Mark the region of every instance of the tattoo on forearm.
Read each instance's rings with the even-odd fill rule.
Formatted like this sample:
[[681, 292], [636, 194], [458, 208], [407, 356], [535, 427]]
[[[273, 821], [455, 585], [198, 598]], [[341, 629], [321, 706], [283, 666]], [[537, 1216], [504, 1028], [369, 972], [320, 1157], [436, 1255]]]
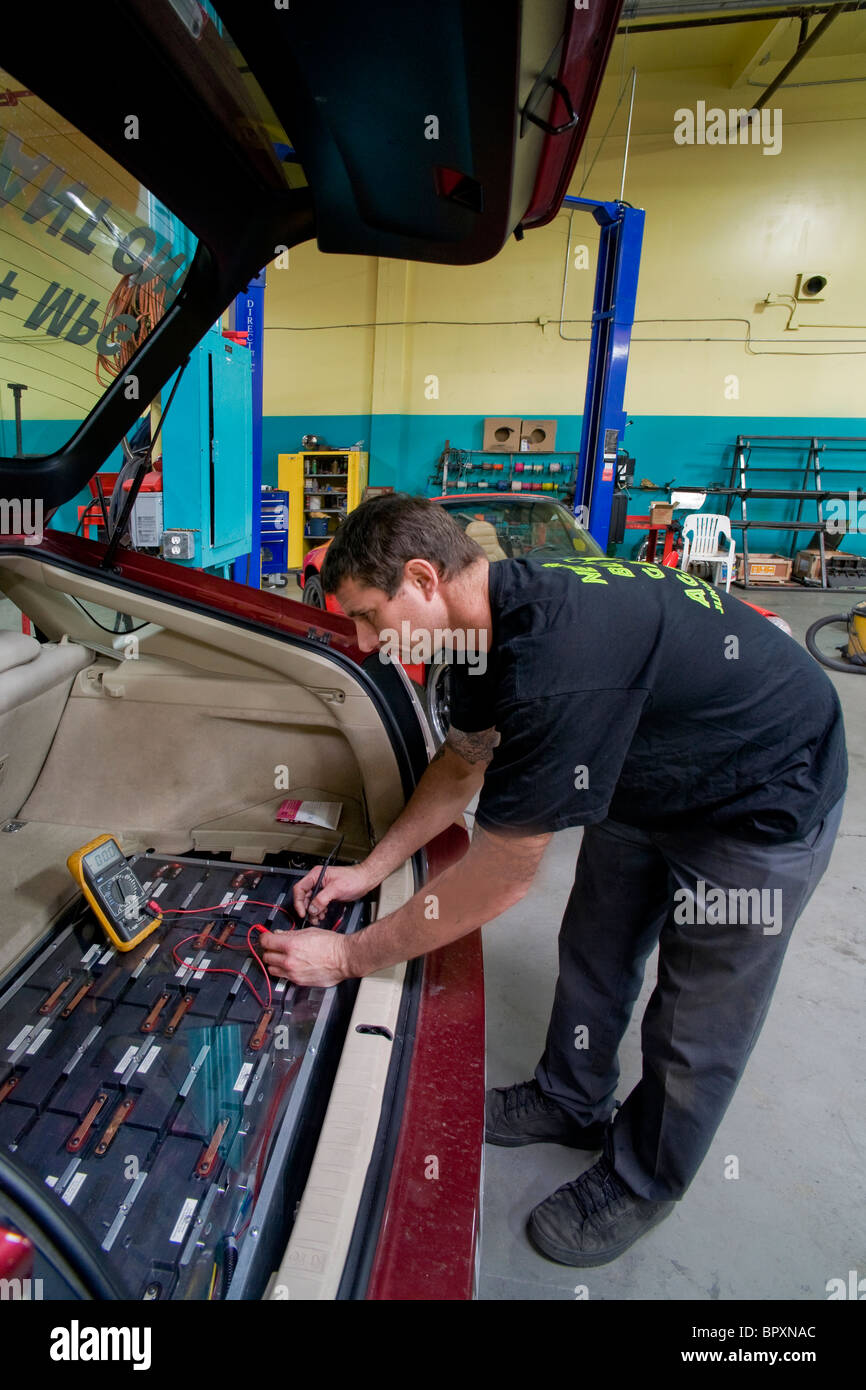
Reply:
[[493, 728], [478, 732], [468, 733], [460, 731], [452, 727], [449, 731], [445, 744], [469, 764], [489, 763], [493, 756], [493, 752], [500, 742], [501, 735]]

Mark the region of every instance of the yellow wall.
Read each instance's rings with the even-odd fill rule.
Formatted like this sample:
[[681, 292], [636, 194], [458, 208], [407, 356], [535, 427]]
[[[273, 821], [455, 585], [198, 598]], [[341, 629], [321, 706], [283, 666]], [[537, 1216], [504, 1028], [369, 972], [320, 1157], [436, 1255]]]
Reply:
[[[842, 16], [792, 79], [829, 84], [785, 89], [770, 102], [783, 108], [782, 153], [769, 157], [755, 146], [678, 146], [674, 141], [675, 112], [682, 107], [747, 105], [760, 89], [745, 85], [775, 74], [793, 45], [796, 22], [618, 38], [572, 191], [597, 157], [585, 192], [604, 199], [618, 195], [626, 109], [622, 104], [598, 153], [618, 93], [634, 63], [638, 78], [625, 197], [648, 212], [637, 309], [638, 321], [632, 343], [627, 403], [633, 415], [833, 417], [862, 415], [866, 330], [866, 280], [861, 253], [866, 214], [866, 84], [839, 80], [866, 73], [866, 13]], [[443, 267], [321, 255], [311, 242], [291, 250], [288, 268], [268, 268], [264, 370], [265, 416], [367, 415], [454, 416], [519, 413], [558, 416], [581, 412], [587, 360], [586, 342], [563, 342], [558, 326], [567, 241], [589, 249], [590, 269], [570, 268], [565, 319], [589, 318], [598, 230], [587, 214], [562, 212], [549, 225], [507, 245], [496, 259], [478, 267]], [[2, 353], [9, 378], [30, 380], [27, 416], [67, 418], [83, 414], [98, 394], [91, 357], [64, 341], [26, 342], [15, 319], [24, 311], [24, 297], [13, 306], [4, 301], [10, 339]], [[790, 293], [799, 270], [819, 270], [831, 276], [826, 301], [800, 310], [800, 333], [785, 333], [786, 309], [760, 307], [767, 293]], [[83, 266], [82, 286], [103, 301], [117, 281], [103, 245]], [[51, 151], [72, 172], [93, 173], [86, 143], [61, 130]], [[13, 218], [21, 285], [44, 227], [28, 228]], [[111, 176], [99, 188], [134, 215], [139, 189]], [[22, 105], [5, 114], [25, 137], [35, 112]], [[562, 332], [585, 340], [589, 325], [572, 321]], [[414, 321], [419, 326], [324, 328], [333, 324], [372, 325]], [[58, 262], [57, 279], [69, 284], [68, 253]], [[428, 377], [438, 378], [438, 396], [432, 396]], [[822, 345], [813, 339], [862, 340]]]
[[[866, 356], [866, 290], [862, 246], [866, 216], [866, 83], [794, 88], [770, 100], [783, 109], [781, 152], [773, 157], [755, 146], [685, 146], [674, 143], [675, 112], [680, 107], [749, 105], [760, 89], [743, 83], [773, 75], [790, 52], [790, 27], [767, 24], [698, 32], [695, 37], [649, 35], [618, 41], [571, 193], [577, 193], [633, 62], [639, 70], [625, 198], [648, 212], [636, 318], [684, 321], [636, 324], [630, 362], [627, 403], [631, 414], [834, 417], [862, 415]], [[549, 225], [509, 244], [492, 263], [464, 268], [412, 264], [407, 269], [404, 319], [459, 321], [406, 328], [386, 401], [373, 388], [374, 332], [368, 328], [316, 333], [266, 332], [265, 415], [400, 413], [415, 415], [581, 412], [587, 359], [586, 344], [562, 342], [557, 327], [570, 216], [564, 211]], [[266, 324], [370, 323], [375, 316], [378, 268], [374, 260], [324, 256], [308, 243], [292, 251], [289, 271], [268, 270]], [[797, 78], [826, 81], [866, 70], [866, 58], [845, 53], [866, 36], [866, 14], [843, 17], [855, 26], [803, 64]], [[590, 270], [570, 269], [565, 318], [586, 320], [590, 312], [598, 229], [586, 213], [573, 218], [572, 245], [589, 247]], [[824, 272], [831, 278], [825, 301], [800, 310], [800, 332], [785, 332], [786, 309], [760, 307], [767, 294], [793, 293], [796, 273], [805, 270]], [[622, 104], [584, 192], [601, 199], [618, 196], [626, 110]], [[686, 70], [675, 66], [686, 42], [705, 66]], [[439, 378], [439, 399], [425, 398], [425, 379], [432, 373]], [[585, 338], [589, 326], [573, 322], [563, 332]], [[493, 326], [459, 326], [469, 321], [527, 321]], [[775, 60], [760, 66], [764, 37]]]
[[303, 330], [315, 329], [322, 325], [375, 322], [377, 262], [369, 257], [328, 256], [320, 254], [312, 241], [291, 249], [286, 267], [268, 266], [265, 300], [265, 324], [263, 402], [263, 415], [342, 413], [363, 413], [369, 410], [372, 385], [373, 329], [360, 328], [287, 332], [281, 327], [287, 325]]

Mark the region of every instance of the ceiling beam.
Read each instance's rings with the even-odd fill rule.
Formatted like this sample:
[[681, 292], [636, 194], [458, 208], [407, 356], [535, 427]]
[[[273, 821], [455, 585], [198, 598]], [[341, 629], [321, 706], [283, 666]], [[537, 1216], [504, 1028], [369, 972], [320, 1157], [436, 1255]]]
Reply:
[[[634, 35], [644, 33], [715, 27], [734, 24], [760, 23], [772, 20], [818, 16], [828, 13], [835, 9], [839, 12], [852, 12], [864, 9], [862, 0], [851, 0], [840, 7], [829, 4], [814, 5], [808, 4], [778, 8], [753, 10], [731, 15], [726, 9], [723, 13], [709, 14], [702, 17], [682, 20], [672, 18], [668, 21], [641, 22], [627, 19], [621, 21], [616, 33]], [[692, 13], [700, 6], [690, 5], [688, 10]], [[681, 11], [672, 10], [670, 15], [675, 15]]]
[[766, 60], [772, 56], [774, 48], [779, 44], [784, 35], [788, 35], [787, 48], [793, 53], [797, 45], [797, 25], [789, 18], [774, 22], [770, 21], [759, 29], [749, 28], [731, 60], [728, 72], [728, 84], [732, 89], [744, 84]]
[[784, 85], [785, 80], [800, 63], [844, 9], [844, 5], [840, 3], [834, 6], [807, 35], [804, 35], [805, 26], [801, 27], [801, 39], [793, 55], [757, 100], [750, 105], [755, 109], [761, 109], [778, 89]]

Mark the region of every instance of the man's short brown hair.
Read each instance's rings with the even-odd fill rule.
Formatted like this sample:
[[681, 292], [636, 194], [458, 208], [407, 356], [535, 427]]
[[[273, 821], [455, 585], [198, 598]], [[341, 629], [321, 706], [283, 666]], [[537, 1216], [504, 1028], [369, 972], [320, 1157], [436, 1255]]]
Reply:
[[327, 550], [321, 573], [323, 587], [327, 593], [335, 593], [346, 579], [382, 590], [389, 599], [394, 597], [403, 582], [405, 564], [412, 559], [424, 559], [435, 565], [442, 579], [449, 580], [485, 555], [483, 550], [469, 537], [447, 510], [433, 501], [403, 493], [395, 493], [372, 498], [360, 504], [345, 520]]

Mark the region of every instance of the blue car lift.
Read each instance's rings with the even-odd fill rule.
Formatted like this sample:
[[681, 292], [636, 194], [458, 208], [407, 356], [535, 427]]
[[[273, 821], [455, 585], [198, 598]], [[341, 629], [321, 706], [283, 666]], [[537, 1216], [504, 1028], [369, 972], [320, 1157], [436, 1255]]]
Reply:
[[[619, 444], [623, 441], [626, 421], [624, 402], [631, 332], [633, 326], [645, 213], [620, 202], [607, 202], [566, 195], [562, 205], [589, 211], [601, 228], [593, 309], [588, 371], [579, 456], [575, 483], [574, 514], [588, 519], [587, 528], [603, 549], [607, 547]], [[234, 578], [256, 587], [260, 586], [261, 524], [262, 420], [262, 386], [265, 270], [234, 301], [233, 328], [247, 332], [252, 359], [252, 463], [253, 527], [250, 556], [235, 559]], [[285, 158], [294, 153], [287, 148], [279, 151]]]
[[237, 581], [258, 588], [261, 582], [261, 503], [263, 395], [263, 360], [264, 302], [266, 273], [264, 269], [234, 301], [230, 318], [232, 330], [248, 333], [247, 344], [251, 355], [252, 412], [252, 514], [251, 549], [249, 555], [236, 557], [232, 577]]
[[574, 510], [603, 549], [607, 548], [615, 480], [618, 448], [624, 436], [626, 421], [624, 401], [631, 332], [633, 326], [645, 213], [620, 202], [603, 202], [566, 195], [564, 205], [590, 211], [601, 229], [593, 308], [588, 371], [580, 448], [575, 485]]

